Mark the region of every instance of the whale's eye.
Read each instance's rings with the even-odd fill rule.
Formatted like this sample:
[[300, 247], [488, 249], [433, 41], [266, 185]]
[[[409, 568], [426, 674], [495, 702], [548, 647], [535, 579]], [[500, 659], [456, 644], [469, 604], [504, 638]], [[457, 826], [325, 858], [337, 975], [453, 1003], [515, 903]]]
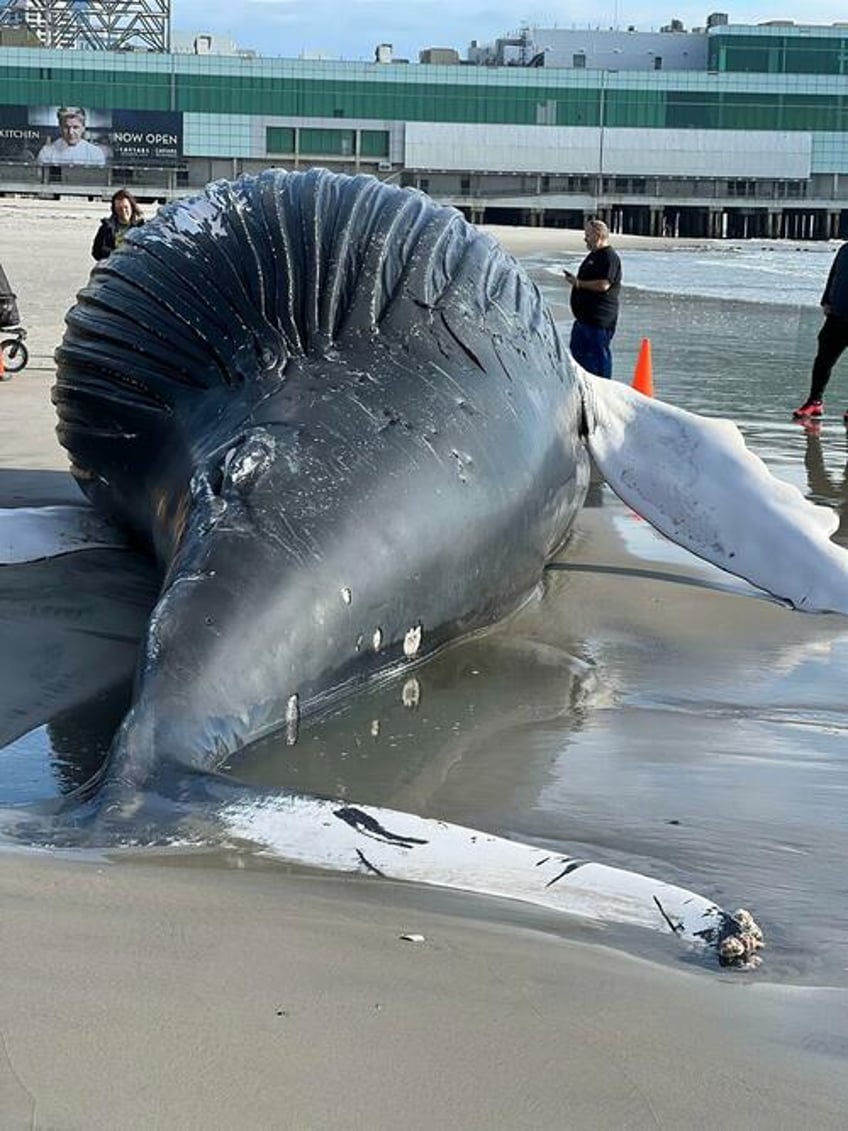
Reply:
[[278, 363], [278, 355], [274, 350], [267, 346], [258, 350], [257, 359], [261, 368], [268, 370], [276, 367]]

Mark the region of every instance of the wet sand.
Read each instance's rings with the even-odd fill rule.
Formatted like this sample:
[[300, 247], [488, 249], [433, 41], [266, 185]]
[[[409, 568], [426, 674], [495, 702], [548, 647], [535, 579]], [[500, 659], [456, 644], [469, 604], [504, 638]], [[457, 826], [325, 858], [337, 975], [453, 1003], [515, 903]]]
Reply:
[[[848, 1090], [848, 996], [845, 991], [769, 985], [767, 972], [745, 976], [656, 966], [605, 948], [603, 931], [485, 900], [369, 880], [300, 874], [238, 856], [160, 854], [89, 859], [7, 851], [0, 856], [0, 938], [6, 973], [0, 989], [0, 1121], [4, 1129], [371, 1127], [555, 1128], [686, 1127], [844, 1127]], [[53, 433], [51, 358], [65, 310], [88, 274], [88, 250], [102, 205], [10, 203], [0, 204], [0, 258], [18, 292], [33, 351], [31, 367], [0, 387], [0, 506], [74, 500], [76, 491]], [[28, 628], [13, 640], [3, 626], [0, 720], [7, 734], [52, 706], [27, 695], [27, 664], [50, 659], [49, 617], [35, 604], [19, 611]], [[569, 560], [616, 566], [625, 554], [602, 508], [584, 511]], [[581, 234], [522, 230], [503, 237], [515, 252], [581, 249]], [[609, 600], [603, 577], [580, 573], [581, 618]], [[622, 632], [637, 632], [645, 617], [658, 615], [642, 591], [621, 609]], [[118, 640], [88, 663], [91, 680], [107, 683], [122, 646]], [[749, 615], [775, 632], [792, 633], [792, 619], [759, 602]], [[697, 604], [688, 604], [685, 628], [690, 640], [697, 634]], [[425, 942], [404, 942], [403, 933], [423, 933]]]
[[[9, 858], [0, 861], [6, 975], [0, 994], [4, 1047], [0, 1084], [4, 1128], [358, 1128], [468, 1128], [843, 1127], [846, 1100], [844, 1015], [846, 1003], [723, 977], [698, 977], [670, 972], [604, 949], [493, 922], [467, 919], [463, 902], [386, 885], [187, 866], [105, 865]], [[424, 943], [402, 941], [405, 932], [424, 933]]]

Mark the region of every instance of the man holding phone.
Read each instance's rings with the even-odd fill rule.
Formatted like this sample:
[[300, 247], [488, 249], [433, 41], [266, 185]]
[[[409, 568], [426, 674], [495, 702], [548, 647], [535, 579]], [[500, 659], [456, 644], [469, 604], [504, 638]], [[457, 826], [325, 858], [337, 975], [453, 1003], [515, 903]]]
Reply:
[[616, 329], [622, 271], [619, 256], [609, 244], [609, 229], [603, 221], [591, 218], [584, 226], [584, 238], [588, 251], [576, 275], [566, 270], [563, 275], [571, 288], [570, 305], [574, 319], [569, 346], [573, 358], [588, 372], [607, 378], [612, 376], [611, 342]]

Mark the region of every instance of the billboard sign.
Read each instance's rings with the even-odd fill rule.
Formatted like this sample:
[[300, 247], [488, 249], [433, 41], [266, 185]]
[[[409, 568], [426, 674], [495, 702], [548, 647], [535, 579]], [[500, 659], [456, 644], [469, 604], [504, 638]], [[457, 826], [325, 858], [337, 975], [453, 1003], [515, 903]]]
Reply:
[[0, 106], [0, 160], [34, 163], [44, 166], [141, 166], [166, 167], [176, 165], [182, 157], [182, 116], [179, 112], [159, 111], [106, 110], [86, 107], [61, 106]]

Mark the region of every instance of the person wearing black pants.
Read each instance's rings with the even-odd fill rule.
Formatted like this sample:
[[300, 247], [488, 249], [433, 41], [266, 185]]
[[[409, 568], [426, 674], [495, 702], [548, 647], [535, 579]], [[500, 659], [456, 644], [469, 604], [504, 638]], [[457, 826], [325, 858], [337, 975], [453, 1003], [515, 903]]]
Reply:
[[[831, 267], [821, 301], [825, 319], [818, 336], [818, 348], [812, 369], [810, 392], [806, 402], [793, 412], [793, 419], [805, 421], [821, 417], [824, 411], [823, 396], [835, 364], [848, 345], [848, 242], [839, 249]], [[843, 418], [848, 425], [848, 410]]]

